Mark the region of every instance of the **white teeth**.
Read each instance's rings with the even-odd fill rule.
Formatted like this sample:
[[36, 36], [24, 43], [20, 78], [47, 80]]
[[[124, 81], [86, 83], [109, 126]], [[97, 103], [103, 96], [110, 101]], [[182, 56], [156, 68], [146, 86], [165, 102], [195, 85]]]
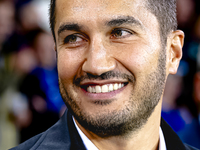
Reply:
[[122, 86], [121, 82], [118, 86], [118, 88], [121, 88]]
[[92, 93], [93, 91], [92, 92], [92, 87], [90, 85], [87, 89], [88, 92]]
[[101, 87], [99, 86], [95, 86], [96, 93], [101, 93]]
[[103, 85], [102, 88], [102, 93], [108, 92], [108, 86], [107, 85]]
[[123, 83], [118, 83], [120, 84], [116, 83], [114, 84], [105, 85], [99, 86], [100, 85], [94, 86], [90, 86], [87, 88], [87, 92], [92, 93], [104, 93], [111, 92], [115, 90], [117, 90], [125, 86], [124, 85]]
[[115, 83], [113, 89], [116, 90], [118, 89], [118, 85], [119, 84]]
[[109, 92], [112, 91], [113, 91], [113, 85], [111, 83], [109, 86]]
[[92, 87], [92, 93], [96, 93], [95, 87]]

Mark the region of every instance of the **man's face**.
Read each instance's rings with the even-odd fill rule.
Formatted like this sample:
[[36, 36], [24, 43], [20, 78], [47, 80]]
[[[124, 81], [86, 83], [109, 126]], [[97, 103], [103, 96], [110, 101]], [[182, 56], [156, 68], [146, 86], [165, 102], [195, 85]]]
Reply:
[[143, 0], [92, 0], [57, 0], [56, 5], [56, 17], [55, 32], [56, 38], [57, 60], [60, 88], [61, 94], [69, 109], [72, 110], [75, 118], [84, 128], [102, 136], [121, 135], [130, 130], [136, 130], [143, 125], [151, 114], [161, 97], [163, 91], [166, 75], [166, 71], [165, 67], [166, 59], [165, 50], [160, 43], [159, 26], [156, 17], [145, 8], [145, 4]]

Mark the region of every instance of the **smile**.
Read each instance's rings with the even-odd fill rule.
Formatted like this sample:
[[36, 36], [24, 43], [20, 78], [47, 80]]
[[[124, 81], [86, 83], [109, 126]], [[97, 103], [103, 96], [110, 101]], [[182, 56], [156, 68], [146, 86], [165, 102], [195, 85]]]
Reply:
[[115, 91], [125, 86], [125, 84], [123, 83], [115, 83], [113, 84], [107, 84], [103, 85], [89, 86], [87, 88], [87, 92], [92, 93], [106, 93], [110, 92]]

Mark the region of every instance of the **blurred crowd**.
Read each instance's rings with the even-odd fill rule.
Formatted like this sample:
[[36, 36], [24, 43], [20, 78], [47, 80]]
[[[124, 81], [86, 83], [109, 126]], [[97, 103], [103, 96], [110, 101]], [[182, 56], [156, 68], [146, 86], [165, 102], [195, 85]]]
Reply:
[[0, 0], [0, 150], [4, 150], [12, 147], [45, 130], [57, 121], [65, 108], [59, 92], [57, 71], [56, 66], [56, 53], [54, 50], [54, 41], [49, 31], [47, 19], [48, 19], [48, 8], [49, 0], [33, 0], [35, 1], [27, 0]]
[[175, 131], [183, 141], [200, 149], [200, 0], [177, 0], [177, 7], [178, 29], [183, 30], [185, 34], [185, 38], [183, 50], [183, 57], [180, 63], [178, 71], [176, 75], [169, 75], [165, 89], [163, 99], [162, 117], [164, 118]]
[[[48, 26], [48, 8], [49, 0], [0, 0], [0, 150], [8, 149], [45, 130], [56, 122], [65, 110], [65, 106], [59, 92], [57, 71], [56, 64], [56, 53], [54, 50], [54, 42]], [[177, 0], [177, 8], [179, 28], [185, 32], [185, 44], [183, 50], [183, 57], [176, 75], [171, 75], [168, 77], [163, 99], [163, 107], [162, 116], [178, 134], [183, 141], [200, 149], [200, 0]]]

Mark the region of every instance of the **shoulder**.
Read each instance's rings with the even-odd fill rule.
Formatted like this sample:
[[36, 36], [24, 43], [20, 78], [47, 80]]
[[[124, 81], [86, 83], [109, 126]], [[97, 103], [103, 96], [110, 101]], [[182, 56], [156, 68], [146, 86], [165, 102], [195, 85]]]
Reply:
[[30, 149], [40, 141], [41, 141], [41, 138], [43, 134], [42, 132], [41, 134], [39, 134], [35, 136], [21, 144], [16, 147], [9, 149], [12, 150], [26, 150]]
[[69, 133], [67, 117], [67, 112], [65, 112], [65, 113], [58, 122], [44, 132], [35, 136], [28, 140], [16, 147], [9, 150], [12, 150], [47, 150], [62, 149], [64, 146], [66, 149], [71, 146], [71, 141]]
[[164, 120], [162, 117], [161, 122], [161, 127], [163, 132], [166, 145], [167, 149], [174, 149], [189, 150], [199, 150], [195, 148], [183, 143], [176, 133], [173, 130]]
[[186, 144], [184, 144], [186, 149], [187, 150], [200, 150], [198, 149]]
[[28, 140], [16, 147], [9, 150], [52, 150], [59, 149], [64, 150], [62, 149], [68, 150], [72, 150], [70, 149], [76, 150], [74, 149], [82, 150], [86, 150], [86, 149], [80, 136], [73, 122], [72, 115], [66, 109], [66, 111], [59, 121], [54, 125], [44, 132]]

